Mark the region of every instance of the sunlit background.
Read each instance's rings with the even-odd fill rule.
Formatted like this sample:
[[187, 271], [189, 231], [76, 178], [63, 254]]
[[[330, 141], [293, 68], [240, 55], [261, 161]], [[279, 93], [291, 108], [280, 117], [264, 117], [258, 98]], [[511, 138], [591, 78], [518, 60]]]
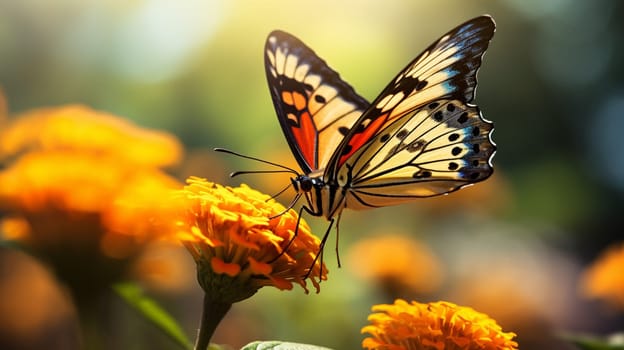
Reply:
[[[237, 348], [252, 341], [274, 339], [314, 343], [338, 349], [359, 349], [363, 336], [359, 333], [373, 304], [390, 303], [397, 297], [422, 301], [446, 300], [473, 307], [494, 317], [505, 330], [517, 332], [521, 349], [572, 349], [556, 337], [561, 332], [609, 333], [624, 328], [624, 311], [582, 296], [580, 282], [583, 270], [608, 246], [623, 239], [624, 159], [620, 152], [624, 121], [624, 26], [618, 14], [624, 13], [624, 5], [616, 0], [584, 1], [560, 0], [448, 1], [210, 1], [202, 0], [22, 1], [0, 0], [0, 82], [12, 115], [36, 107], [80, 103], [127, 118], [142, 126], [166, 130], [178, 136], [187, 148], [185, 161], [171, 173], [181, 180], [192, 174], [230, 185], [244, 182], [272, 194], [288, 184], [288, 178], [273, 175], [228, 179], [229, 171], [261, 169], [262, 165], [211, 151], [212, 147], [224, 147], [284, 164], [295, 165], [277, 121], [265, 81], [262, 50], [268, 32], [283, 28], [303, 40], [363, 96], [371, 101], [404, 65], [445, 32], [468, 19], [487, 12], [496, 19], [497, 29], [480, 71], [476, 101], [495, 126], [494, 139], [498, 146], [494, 175], [488, 181], [445, 197], [367, 212], [345, 212], [341, 220], [340, 255], [344, 267], [337, 269], [332, 236], [324, 257], [330, 272], [319, 294], [265, 288], [249, 300], [235, 305], [212, 340]], [[48, 270], [26, 255], [4, 249], [0, 255], [0, 349], [66, 349], [75, 347], [75, 324], [66, 320], [72, 309]], [[148, 292], [178, 319], [191, 338], [198, 325], [202, 293], [195, 282], [193, 261], [185, 252], [162, 248], [152, 253], [155, 258], [164, 256], [177, 263], [164, 278], [156, 276], [145, 283]], [[119, 301], [110, 312], [110, 343], [124, 349], [172, 349], [174, 344]], [[322, 218], [308, 220], [318, 236], [324, 233], [327, 223]], [[279, 198], [286, 205], [292, 193]]]

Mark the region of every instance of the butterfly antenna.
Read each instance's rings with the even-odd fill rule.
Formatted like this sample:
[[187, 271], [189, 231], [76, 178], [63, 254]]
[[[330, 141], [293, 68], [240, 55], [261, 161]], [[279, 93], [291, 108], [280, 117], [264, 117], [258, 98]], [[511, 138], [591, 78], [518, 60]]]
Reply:
[[288, 184], [286, 187], [266, 200], [267, 202], [272, 199], [275, 199], [282, 194], [287, 190], [290, 188], [291, 184]]
[[283, 171], [267, 171], [247, 172], [241, 171], [243, 172], [235, 172], [231, 174], [231, 178], [232, 177], [243, 174], [252, 173], [286, 172], [292, 173], [296, 175], [300, 175], [296, 170], [286, 166], [254, 157], [241, 154], [227, 149], [221, 148], [214, 148], [213, 151], [225, 153], [237, 156], [243, 158], [256, 161], [283, 169]]
[[251, 174], [259, 174], [280, 173], [292, 173], [292, 171], [288, 170], [254, 170], [250, 171], [236, 171], [231, 173], [229, 177], [235, 177], [240, 175]]
[[[283, 215], [284, 214], [294, 207], [294, 206], [300, 198], [302, 194], [303, 193], [297, 193], [296, 195], [290, 203], [286, 208], [285, 210], [273, 216], [269, 217], [269, 219], [273, 219]], [[286, 190], [282, 190], [278, 195], [282, 192]]]

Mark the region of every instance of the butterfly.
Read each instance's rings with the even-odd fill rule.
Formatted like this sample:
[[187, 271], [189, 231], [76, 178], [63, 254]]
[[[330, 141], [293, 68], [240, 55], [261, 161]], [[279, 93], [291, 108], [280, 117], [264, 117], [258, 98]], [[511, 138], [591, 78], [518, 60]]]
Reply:
[[303, 196], [307, 202], [300, 208], [313, 216], [324, 216], [331, 222], [321, 242], [321, 250], [334, 222], [345, 209], [362, 210], [398, 204], [416, 199], [450, 193], [468, 185], [487, 179], [493, 173], [492, 160], [496, 147], [491, 138], [493, 124], [484, 118], [480, 110], [473, 102], [477, 83], [476, 75], [484, 54], [495, 31], [495, 22], [485, 14], [461, 24], [438, 39], [406, 66], [371, 103], [362, 97], [306, 45], [294, 36], [279, 30], [271, 32], [267, 38], [264, 53], [266, 75], [272, 100], [283, 132], [301, 171], [292, 170], [298, 175], [290, 180], [297, 194], [291, 206]]

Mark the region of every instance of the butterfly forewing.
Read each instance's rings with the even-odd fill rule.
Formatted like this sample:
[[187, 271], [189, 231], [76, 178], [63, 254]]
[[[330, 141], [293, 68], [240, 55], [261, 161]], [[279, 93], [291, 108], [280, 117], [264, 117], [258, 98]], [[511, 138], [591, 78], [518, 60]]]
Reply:
[[421, 116], [417, 110], [435, 101], [446, 99], [455, 99], [466, 105], [473, 100], [476, 86], [476, 74], [481, 63], [481, 59], [495, 30], [495, 24], [490, 16], [480, 16], [457, 27], [432, 44], [399, 73], [355, 123], [332, 157], [325, 172], [326, 178], [336, 180], [339, 167], [343, 166], [348, 159], [380, 132], [406, 115]]
[[308, 174], [319, 169], [324, 169], [332, 155], [338, 147], [347, 133], [369, 104], [365, 99], [356, 94], [352, 87], [340, 79], [339, 75], [334, 71], [308, 47], [296, 38], [282, 31], [274, 31], [268, 37], [265, 49], [265, 61], [266, 73], [272, 98], [280, 124], [292, 151], [304, 173]]

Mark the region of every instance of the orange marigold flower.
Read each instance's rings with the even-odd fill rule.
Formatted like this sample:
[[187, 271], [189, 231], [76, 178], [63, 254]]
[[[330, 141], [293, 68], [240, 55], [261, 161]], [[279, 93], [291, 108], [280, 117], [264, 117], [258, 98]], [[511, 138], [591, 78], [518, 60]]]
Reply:
[[292, 289], [293, 283], [299, 283], [307, 292], [305, 276], [308, 276], [318, 293], [320, 280], [326, 279], [326, 268], [318, 262], [312, 263], [319, 251], [320, 240], [311, 234], [308, 226], [302, 219], [299, 223], [297, 236], [294, 238], [297, 222], [297, 215], [292, 209], [279, 216], [286, 209], [267, 195], [263, 194], [244, 185], [234, 188], [222, 186], [199, 178], [191, 177], [183, 190], [176, 192], [176, 206], [184, 210], [176, 224], [178, 236], [196, 261], [198, 272], [198, 281], [210, 299], [232, 303], [248, 298], [263, 286], [274, 286], [280, 289]]
[[367, 333], [373, 336], [365, 339], [362, 344], [365, 349], [384, 350], [507, 350], [517, 349], [518, 345], [513, 339], [516, 335], [512, 333], [505, 333], [495, 321], [486, 315], [468, 307], [458, 306], [452, 303], [441, 301], [424, 304], [416, 302], [409, 303], [398, 298], [394, 304], [375, 305], [372, 309], [375, 313], [371, 314], [368, 319], [372, 324], [362, 328], [362, 333]]
[[178, 163], [182, 153], [182, 147], [179, 141], [171, 135], [163, 132], [141, 128], [128, 121], [105, 112], [97, 111], [81, 105], [69, 105], [63, 107], [35, 109], [15, 118], [7, 127], [0, 131], [0, 160], [27, 151], [77, 151], [82, 153], [86, 152], [96, 155], [107, 155], [112, 156], [121, 161], [127, 161], [136, 165], [163, 166], [169, 166]]
[[136, 167], [110, 158], [77, 153], [46, 152], [26, 154], [0, 172], [0, 210], [9, 213], [10, 217], [4, 224], [8, 236], [28, 246], [34, 253], [50, 262], [64, 279], [71, 278], [65, 274], [85, 273], [108, 282], [120, 278], [128, 263], [118, 264], [134, 258], [143, 248], [145, 244], [169, 232], [153, 224], [155, 219], [168, 211], [160, 203], [179, 183], [158, 169], [149, 167]]
[[439, 261], [430, 249], [424, 244], [412, 238], [403, 235], [389, 234], [361, 240], [351, 247], [348, 258], [352, 263], [348, 266], [357, 266], [353, 273], [360, 277], [377, 283], [388, 292], [397, 296], [407, 292], [428, 293], [437, 289], [442, 284], [443, 272]]
[[171, 135], [139, 128], [120, 118], [80, 106], [63, 107], [35, 110], [0, 127], [0, 216], [0, 225], [4, 230], [4, 239], [12, 239], [23, 244], [34, 254], [51, 264], [57, 274], [71, 287], [98, 289], [123, 278], [146, 244], [171, 232], [154, 224], [155, 220], [170, 211], [163, 205], [172, 189], [178, 188], [182, 185], [157, 167], [174, 164], [181, 155], [181, 144]]
[[624, 309], [624, 242], [612, 246], [602, 253], [592, 265], [587, 268], [583, 275], [581, 282], [581, 288], [582, 292], [586, 297], [594, 299], [602, 299], [617, 307]]

